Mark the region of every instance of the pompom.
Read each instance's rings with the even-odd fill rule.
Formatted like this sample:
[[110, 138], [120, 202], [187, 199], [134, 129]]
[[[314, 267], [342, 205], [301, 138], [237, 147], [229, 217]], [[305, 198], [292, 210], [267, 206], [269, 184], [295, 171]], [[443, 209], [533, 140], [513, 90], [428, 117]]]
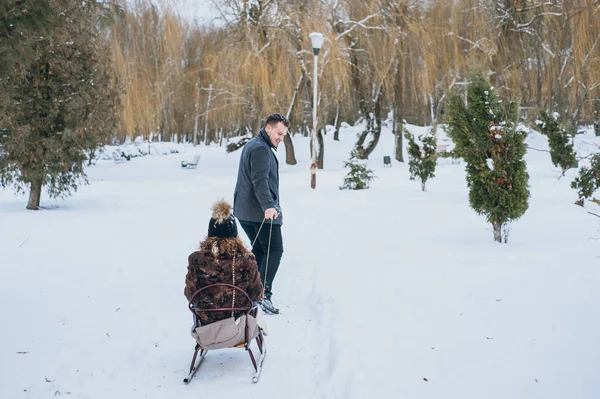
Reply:
[[212, 217], [215, 219], [216, 223], [220, 224], [227, 220], [231, 215], [232, 208], [230, 204], [224, 200], [220, 200], [213, 205], [212, 209], [213, 213]]

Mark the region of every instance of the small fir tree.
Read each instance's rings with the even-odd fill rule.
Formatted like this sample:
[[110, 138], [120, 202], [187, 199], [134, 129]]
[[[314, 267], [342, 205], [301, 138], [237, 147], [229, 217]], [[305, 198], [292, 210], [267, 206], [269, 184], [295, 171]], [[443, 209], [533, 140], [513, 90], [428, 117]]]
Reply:
[[436, 141], [435, 137], [431, 132], [423, 137], [422, 135], [418, 138], [422, 145], [421, 147], [416, 143], [413, 135], [404, 128], [406, 138], [408, 139], [408, 148], [409, 164], [410, 180], [420, 180], [422, 191], [425, 191], [427, 180], [434, 177], [435, 168], [437, 164], [436, 151]]
[[19, 192], [29, 189], [29, 199], [27, 209], [39, 209], [42, 187], [46, 187], [50, 197], [63, 197], [76, 190], [81, 180], [85, 182], [84, 165], [87, 153], [91, 152], [113, 134], [116, 127], [119, 90], [110, 66], [110, 50], [97, 27], [100, 16], [104, 11], [102, 3], [97, 1], [65, 0], [50, 0], [50, 8], [47, 17], [52, 27], [32, 45], [34, 56], [28, 67], [16, 72], [6, 79], [0, 81], [0, 92], [5, 92], [0, 98], [0, 144], [3, 154], [0, 158], [0, 184], [4, 187], [11, 185]]
[[372, 170], [369, 169], [365, 163], [359, 161], [358, 149], [354, 148], [351, 152], [349, 161], [344, 161], [344, 167], [350, 169], [344, 180], [344, 184], [339, 188], [342, 189], [360, 190], [369, 188], [370, 182], [376, 178]]
[[600, 188], [600, 152], [592, 156], [589, 169], [588, 167], [582, 167], [579, 172], [578, 176], [572, 181], [571, 186], [572, 188], [577, 190], [580, 201], [593, 198], [594, 192]]
[[542, 112], [539, 120], [536, 121], [536, 125], [540, 128], [541, 133], [548, 137], [548, 141], [550, 149], [552, 163], [556, 167], [561, 167], [562, 177], [568, 169], [572, 168], [576, 161], [576, 155], [572, 140], [575, 133], [575, 129], [572, 125], [562, 126], [559, 122], [557, 113], [551, 116], [544, 112]]
[[528, 185], [529, 176], [526, 170], [526, 164], [523, 158], [526, 152], [526, 133], [517, 129], [517, 103], [512, 101], [504, 103], [498, 98], [486, 79], [480, 73], [472, 77], [467, 88], [467, 106], [456, 93], [449, 98], [448, 109], [448, 133], [456, 145], [455, 153], [466, 161], [467, 181], [470, 205], [479, 214], [483, 214], [493, 227], [495, 242], [508, 241], [508, 227], [511, 221], [516, 220], [522, 216], [528, 208], [528, 200], [530, 196]]

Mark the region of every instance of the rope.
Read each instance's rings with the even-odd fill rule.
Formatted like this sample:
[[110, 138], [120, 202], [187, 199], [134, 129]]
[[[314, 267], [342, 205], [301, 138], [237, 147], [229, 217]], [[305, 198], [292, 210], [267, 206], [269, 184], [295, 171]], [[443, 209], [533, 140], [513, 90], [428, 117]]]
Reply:
[[252, 247], [254, 247], [254, 245], [259, 236], [259, 234], [266, 219], [267, 218], [263, 218], [263, 220], [255, 237], [254, 241], [252, 243]]
[[[266, 288], [266, 279], [268, 271], [268, 262], [270, 251], [271, 238], [272, 234], [273, 219], [271, 219], [271, 224], [269, 233], [268, 250], [267, 248], [266, 263], [265, 272], [263, 284], [263, 298]], [[261, 224], [254, 240], [252, 244], [252, 248], [254, 245], [259, 236], [261, 230], [266, 219], [267, 218], [263, 218], [263, 220]]]
[[273, 219], [271, 219], [271, 224], [269, 233], [269, 237], [267, 253], [266, 258], [265, 273], [263, 285], [263, 298], [266, 288], [266, 280], [268, 273], [269, 258], [271, 241], [271, 236], [273, 223]]

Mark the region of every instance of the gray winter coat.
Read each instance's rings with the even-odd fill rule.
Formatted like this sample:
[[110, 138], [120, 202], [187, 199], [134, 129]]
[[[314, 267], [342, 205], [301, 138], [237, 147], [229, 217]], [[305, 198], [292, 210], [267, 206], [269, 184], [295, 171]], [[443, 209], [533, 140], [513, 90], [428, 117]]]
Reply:
[[277, 150], [272, 144], [266, 132], [263, 127], [259, 133], [245, 144], [243, 148], [239, 165], [237, 181], [234, 193], [234, 206], [233, 213], [240, 221], [263, 222], [265, 209], [274, 208], [278, 211], [278, 216], [272, 223], [282, 225], [283, 217], [279, 202], [279, 186], [278, 161], [273, 150]]

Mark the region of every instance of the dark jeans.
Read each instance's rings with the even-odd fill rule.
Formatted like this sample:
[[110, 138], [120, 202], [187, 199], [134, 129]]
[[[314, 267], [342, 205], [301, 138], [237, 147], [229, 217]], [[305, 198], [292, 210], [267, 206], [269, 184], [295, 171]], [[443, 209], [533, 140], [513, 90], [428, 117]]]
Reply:
[[[270, 298], [273, 285], [273, 281], [278, 270], [283, 251], [283, 244], [281, 230], [281, 225], [272, 224], [270, 249], [269, 250], [268, 268], [266, 268], [267, 252], [269, 245], [269, 235], [271, 227], [271, 221], [266, 219], [261, 229], [261, 223], [255, 222], [251, 222], [239, 220], [240, 224], [250, 240], [251, 245], [254, 241], [252, 251], [256, 258], [261, 278], [261, 283], [265, 284], [265, 269], [267, 269], [267, 274], [265, 287], [265, 297]], [[254, 242], [258, 232], [259, 234], [258, 239]]]

